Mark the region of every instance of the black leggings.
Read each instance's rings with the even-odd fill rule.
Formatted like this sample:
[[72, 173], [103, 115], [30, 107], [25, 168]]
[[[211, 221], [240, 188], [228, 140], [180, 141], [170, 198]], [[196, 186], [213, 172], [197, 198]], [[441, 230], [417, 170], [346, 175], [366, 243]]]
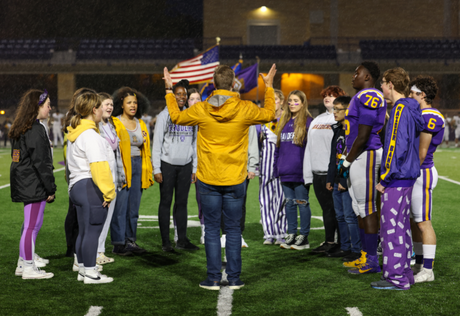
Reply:
[[[335, 212], [333, 201], [332, 191], [326, 190], [327, 175], [323, 175], [313, 174], [313, 185], [316, 197], [322, 209], [323, 215], [323, 219], [325, 230], [325, 236], [326, 242], [331, 243], [335, 241], [335, 232], [338, 231], [338, 225]], [[338, 240], [340, 241], [340, 237]]]
[[158, 213], [159, 226], [163, 245], [171, 244], [169, 235], [170, 231], [170, 217], [173, 194], [175, 199], [174, 210], [174, 217], [177, 225], [178, 243], [184, 243], [188, 240], [186, 236], [187, 230], [187, 208], [188, 196], [191, 183], [192, 167], [192, 163], [191, 162], [183, 166], [174, 165], [161, 161], [161, 169], [163, 181], [160, 185], [160, 201]]
[[67, 249], [66, 256], [69, 257], [73, 257], [75, 252], [75, 248], [76, 240], [78, 236], [78, 231], [79, 227], [78, 226], [77, 213], [76, 208], [69, 196], [69, 202], [68, 211], [67, 215], [65, 219], [65, 233], [67, 245]]
[[83, 179], [74, 184], [69, 194], [71, 199], [77, 210], [77, 214], [79, 229], [79, 233], [76, 242], [76, 251], [78, 262], [83, 263], [85, 267], [95, 267], [96, 265], [97, 250], [99, 237], [107, 216], [108, 208], [102, 206], [104, 201], [102, 192], [99, 189], [94, 183], [92, 179], [88, 178], [89, 179]]

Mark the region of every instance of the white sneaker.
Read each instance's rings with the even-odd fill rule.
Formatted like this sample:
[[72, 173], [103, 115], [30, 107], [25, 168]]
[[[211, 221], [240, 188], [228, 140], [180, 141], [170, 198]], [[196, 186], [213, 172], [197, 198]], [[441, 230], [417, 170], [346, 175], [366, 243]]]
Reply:
[[423, 264], [414, 264], [411, 268], [413, 272], [414, 277], [419, 273], [421, 272], [423, 268]]
[[40, 262], [46, 265], [47, 264], [49, 264], [49, 260], [47, 259], [42, 258], [37, 254], [35, 252], [34, 257], [34, 259], [36, 263], [39, 262]]
[[415, 283], [429, 282], [434, 281], [434, 274], [432, 269], [430, 269], [422, 268], [422, 269], [418, 274], [414, 276], [414, 279]]
[[84, 267], [80, 267], [78, 273], [77, 277], [77, 281], [84, 281], [85, 275], [85, 269]]
[[221, 248], [225, 248], [226, 242], [226, 234], [223, 234], [220, 240], [221, 242]]
[[111, 283], [114, 279], [101, 274], [100, 273], [96, 268], [90, 269], [85, 269], [84, 284], [96, 284]]
[[203, 234], [200, 238], [200, 244], [203, 244], [204, 246], [205, 242], [204, 236]]
[[244, 236], [241, 236], [242, 248], [248, 248], [248, 246], [243, 237]]
[[[23, 272], [24, 266], [23, 258], [19, 257], [18, 260], [17, 267], [15, 271], [15, 275], [18, 276], [22, 276]], [[44, 263], [39, 261], [35, 261], [34, 259], [35, 266], [39, 268], [45, 267], [47, 265]]]
[[273, 240], [272, 238], [268, 238], [262, 243], [265, 245], [271, 245], [273, 244]]
[[26, 266], [25, 264], [24, 269], [22, 275], [22, 279], [48, 279], [53, 277], [55, 275], [52, 273], [47, 273], [46, 271], [42, 270], [41, 270], [33, 264], [32, 266]]

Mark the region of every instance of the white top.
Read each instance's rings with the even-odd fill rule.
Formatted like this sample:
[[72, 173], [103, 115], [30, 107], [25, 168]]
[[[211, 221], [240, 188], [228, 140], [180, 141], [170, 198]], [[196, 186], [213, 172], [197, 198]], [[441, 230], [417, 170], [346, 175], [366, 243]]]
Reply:
[[323, 175], [327, 175], [331, 150], [331, 144], [333, 136], [332, 125], [336, 123], [333, 113], [330, 113], [326, 111], [313, 120], [310, 125], [307, 136], [307, 144], [304, 156], [303, 171], [305, 184], [312, 183], [313, 181], [313, 173]]
[[68, 191], [70, 191], [74, 184], [83, 179], [92, 178], [90, 167], [91, 163], [103, 161], [108, 161], [112, 174], [114, 183], [116, 178], [116, 163], [114, 154], [108, 142], [98, 133], [93, 129], [88, 129], [81, 133], [74, 142], [68, 141], [67, 154], [67, 163], [70, 174], [69, 179], [69, 186]]
[[53, 113], [52, 116], [52, 125], [53, 129], [60, 129], [62, 128], [62, 124], [61, 124], [63, 117], [64, 119], [64, 114], [60, 113]]
[[456, 130], [460, 130], [460, 117], [458, 116], [454, 116], [453, 119], [456, 126]]

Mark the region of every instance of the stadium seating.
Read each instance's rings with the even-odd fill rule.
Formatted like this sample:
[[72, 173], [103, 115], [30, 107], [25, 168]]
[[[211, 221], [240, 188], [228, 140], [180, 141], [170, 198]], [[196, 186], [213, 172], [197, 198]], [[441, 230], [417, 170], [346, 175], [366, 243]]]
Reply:
[[102, 60], [107, 59], [111, 60], [134, 59], [186, 59], [194, 57], [194, 45], [193, 40], [189, 39], [101, 39], [81, 39], [77, 52], [77, 59], [82, 60]]
[[427, 40], [417, 39], [397, 39], [393, 40], [361, 40], [359, 44], [361, 51], [361, 55], [363, 59], [387, 59], [394, 60], [403, 59], [401, 60], [414, 59], [441, 60], [457, 59], [460, 58], [460, 39], [431, 39]]
[[37, 60], [50, 59], [55, 49], [56, 40], [52, 39], [2, 39], [0, 42], [0, 59], [13, 60], [21, 59], [22, 60], [26, 59]]
[[262, 59], [269, 59], [273, 60], [277, 59], [288, 60], [310, 59], [325, 60], [335, 60], [337, 56], [335, 46], [331, 45], [317, 45], [313, 46], [303, 45], [273, 45], [269, 46], [249, 45], [239, 45], [235, 46], [220, 46], [220, 59], [238, 59], [240, 55], [245, 59], [254, 59], [258, 57]]

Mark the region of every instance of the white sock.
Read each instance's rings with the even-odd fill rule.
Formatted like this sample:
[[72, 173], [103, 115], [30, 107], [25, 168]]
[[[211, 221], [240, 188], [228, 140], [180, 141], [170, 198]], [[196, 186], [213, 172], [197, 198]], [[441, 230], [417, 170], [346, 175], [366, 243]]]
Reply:
[[427, 245], [423, 244], [423, 251], [424, 259], [435, 259], [436, 247], [436, 245]]
[[84, 264], [82, 263], [78, 263], [79, 269], [84, 268]]
[[424, 248], [421, 246], [423, 246], [422, 242], [413, 242], [413, 248], [416, 256], [417, 255], [424, 255]]
[[92, 266], [94, 267], [84, 267], [85, 271], [85, 274], [94, 274], [96, 272], [97, 274], [96, 266]]
[[34, 261], [32, 260], [25, 260], [23, 261], [24, 263], [24, 268], [32, 268], [34, 264]]

